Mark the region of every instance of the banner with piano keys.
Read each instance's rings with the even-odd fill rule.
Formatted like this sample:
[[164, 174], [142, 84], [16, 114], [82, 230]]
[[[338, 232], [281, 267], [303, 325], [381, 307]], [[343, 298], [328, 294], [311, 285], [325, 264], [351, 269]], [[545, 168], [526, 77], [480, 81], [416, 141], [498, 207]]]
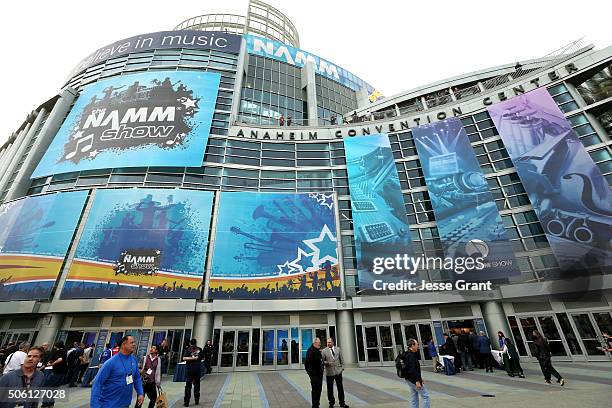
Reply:
[[355, 241], [360, 294], [375, 294], [381, 282], [388, 283], [395, 283], [417, 279], [417, 275], [411, 273], [412, 263], [403, 269], [392, 267], [384, 267], [384, 273], [378, 264], [379, 260], [406, 256], [413, 257], [411, 238], [404, 200], [395, 163], [388, 136], [384, 133], [344, 139], [351, 202], [352, 218]]
[[459, 118], [452, 118], [442, 121], [420, 126], [412, 130], [415, 143], [424, 174], [445, 256], [454, 259], [472, 257], [483, 257], [484, 269], [472, 270], [450, 275], [454, 280], [459, 278], [469, 281], [502, 279], [519, 273], [514, 254], [506, 236], [504, 225], [488, 185], [466, 133]]
[[209, 286], [209, 299], [264, 299], [340, 297], [341, 281], [338, 259], [334, 193], [279, 193], [221, 192], [218, 212], [212, 264], [212, 270]]
[[561, 268], [577, 272], [612, 266], [612, 194], [609, 186], [562, 112], [544, 87], [491, 106], [488, 110], [498, 130], [548, 239], [552, 250]]

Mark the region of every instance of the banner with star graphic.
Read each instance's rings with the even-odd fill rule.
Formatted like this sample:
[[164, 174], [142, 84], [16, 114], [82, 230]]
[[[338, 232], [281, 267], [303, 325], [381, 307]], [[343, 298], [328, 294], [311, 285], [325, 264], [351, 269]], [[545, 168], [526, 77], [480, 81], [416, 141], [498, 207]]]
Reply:
[[294, 194], [278, 193], [222, 192], [220, 198], [212, 263], [212, 271], [209, 286], [209, 299], [266, 299], [336, 297], [340, 296], [340, 274], [338, 258], [334, 197], [332, 193], [312, 193]]
[[0, 301], [47, 299], [51, 296], [88, 195], [88, 191], [77, 191], [28, 197], [0, 205]]
[[132, 189], [98, 189], [61, 293], [61, 299], [80, 298], [201, 298], [213, 197], [213, 192], [192, 190], [136, 188]]
[[183, 166], [201, 166], [210, 130], [221, 74], [204, 72], [170, 71], [156, 71], [121, 76], [96, 82], [83, 90], [31, 177], [35, 178], [55, 174], [112, 167]]

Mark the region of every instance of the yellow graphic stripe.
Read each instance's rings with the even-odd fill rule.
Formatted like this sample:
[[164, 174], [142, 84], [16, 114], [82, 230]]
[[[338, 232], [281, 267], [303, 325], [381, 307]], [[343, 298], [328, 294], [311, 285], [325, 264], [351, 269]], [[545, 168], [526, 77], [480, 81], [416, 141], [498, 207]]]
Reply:
[[22, 256], [7, 255], [3, 254], [0, 257], [0, 282], [7, 283], [25, 282], [29, 281], [46, 280], [53, 280], [57, 279], [60, 270], [63, 262], [63, 259], [32, 255]]
[[180, 288], [181, 284], [184, 289], [197, 288], [202, 284], [202, 277], [194, 276], [177, 276], [160, 271], [153, 275], [126, 275], [122, 274], [116, 275], [112, 264], [101, 264], [80, 260], [74, 260], [66, 279], [75, 280], [95, 281], [105, 283], [109, 282], [123, 284], [151, 287], [165, 286], [171, 288], [175, 286]]
[[[299, 275], [277, 276], [262, 278], [245, 277], [242, 279], [231, 279], [215, 277], [211, 277], [210, 284], [210, 289], [218, 289], [222, 288], [224, 290], [238, 288], [243, 286], [249, 289], [258, 289], [268, 287], [275, 290], [277, 283], [279, 288], [286, 286], [290, 286], [295, 289], [299, 288], [301, 284], [300, 277], [305, 274], [297, 274]], [[332, 268], [332, 287], [340, 287], [340, 281], [337, 268]], [[320, 286], [325, 278], [325, 271], [321, 270], [317, 272]], [[307, 279], [306, 286], [312, 289], [312, 280], [309, 273], [306, 273]]]

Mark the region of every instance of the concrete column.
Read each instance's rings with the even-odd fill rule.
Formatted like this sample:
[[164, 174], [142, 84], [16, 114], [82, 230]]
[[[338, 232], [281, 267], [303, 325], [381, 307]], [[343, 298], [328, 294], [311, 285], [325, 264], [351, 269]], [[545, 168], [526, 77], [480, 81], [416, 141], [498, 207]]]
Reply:
[[487, 327], [488, 334], [492, 341], [497, 338], [497, 332], [502, 331], [507, 336], [511, 336], [510, 329], [501, 302], [497, 301], [487, 301], [480, 304], [484, 320]]
[[237, 66], [236, 76], [235, 80], [234, 93], [232, 101], [232, 105], [230, 119], [230, 126], [233, 126], [236, 121], [238, 122], [241, 97], [241, 92], [243, 80], [246, 74], [246, 69], [248, 66], [248, 54], [246, 50], [246, 42], [243, 37], [241, 41], [241, 46]]
[[42, 318], [42, 323], [35, 341], [36, 345], [40, 345], [45, 342], [49, 343], [50, 347], [51, 347], [57, 333], [61, 328], [64, 321], [64, 314], [48, 314]]
[[[24, 129], [20, 132], [12, 146], [10, 154], [7, 158], [6, 162], [2, 169], [0, 169], [0, 194], [4, 191], [7, 186], [17, 164], [21, 158], [24, 149], [27, 145], [28, 141], [27, 136], [30, 135], [31, 123], [28, 123]], [[8, 200], [8, 194], [7, 196], [7, 202]]]
[[315, 71], [315, 67], [313, 61], [307, 61], [306, 65], [301, 70], [302, 76], [301, 81], [302, 89], [306, 88], [308, 113], [308, 126], [318, 126], [319, 122], [318, 122], [317, 99], [316, 92]]
[[195, 316], [193, 329], [192, 334], [192, 338], [195, 338], [200, 346], [203, 346], [208, 340], [212, 340], [213, 320], [213, 312], [197, 312]]
[[605, 129], [601, 124], [597, 117], [591, 113], [585, 111], [584, 113], [588, 119], [590, 121], [589, 122], [596, 131], [599, 136], [603, 141], [607, 141], [611, 140], [611, 138], [607, 133]]
[[76, 97], [77, 93], [74, 89], [68, 88], [61, 92], [60, 97], [52, 109], [35, 142], [20, 170], [19, 177], [14, 180], [11, 190], [10, 197], [17, 197], [24, 196], [28, 189], [30, 184], [30, 176], [36, 167], [55, 136], [68, 112], [72, 103]]
[[336, 337], [339, 347], [341, 347], [344, 360], [347, 366], [357, 366], [358, 362], [357, 357], [355, 329], [352, 311], [353, 310], [348, 309], [344, 310], [340, 310], [336, 312]]

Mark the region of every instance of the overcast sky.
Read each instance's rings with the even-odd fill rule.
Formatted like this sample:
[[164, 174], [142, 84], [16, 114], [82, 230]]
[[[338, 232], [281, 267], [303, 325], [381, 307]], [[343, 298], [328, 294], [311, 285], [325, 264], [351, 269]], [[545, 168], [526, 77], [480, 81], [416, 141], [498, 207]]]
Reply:
[[[473, 0], [396, 1], [388, 0], [364, 1], [351, 0], [268, 0], [271, 4], [286, 14], [298, 29], [302, 48], [345, 68], [368, 82], [388, 96], [422, 85], [457, 75], [506, 63], [540, 57], [583, 36], [599, 49], [612, 45], [610, 22], [612, 3], [599, 0], [542, 2], [519, 0], [504, 2]], [[123, 38], [150, 32], [169, 30], [185, 19], [202, 14], [223, 12], [245, 15], [248, 0], [180, 0], [126, 0], [82, 1], [57, 0], [53, 1], [13, 1], [4, 4], [0, 15], [1, 53], [0, 73], [3, 81], [0, 122], [0, 144], [21, 125], [29, 112], [56, 94], [71, 70], [80, 60], [98, 48]]]

